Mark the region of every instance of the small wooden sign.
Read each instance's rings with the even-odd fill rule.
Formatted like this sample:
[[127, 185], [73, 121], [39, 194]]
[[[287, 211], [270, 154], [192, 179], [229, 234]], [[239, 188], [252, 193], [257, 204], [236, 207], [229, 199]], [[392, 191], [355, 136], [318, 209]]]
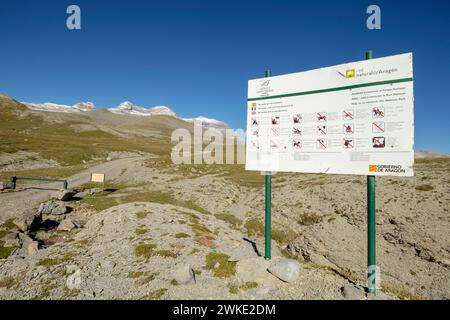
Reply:
[[91, 173], [91, 182], [102, 183], [106, 182], [105, 181], [105, 174], [99, 173]]

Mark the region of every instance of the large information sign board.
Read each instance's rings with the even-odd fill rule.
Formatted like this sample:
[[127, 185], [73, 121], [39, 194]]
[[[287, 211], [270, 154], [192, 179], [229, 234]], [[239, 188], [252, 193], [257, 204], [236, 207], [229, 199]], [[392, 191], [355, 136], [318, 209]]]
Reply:
[[413, 148], [414, 133], [413, 112], [413, 78], [412, 53], [351, 63], [304, 72], [251, 80], [248, 84], [248, 100], [246, 170], [344, 174], [413, 176], [414, 153]]

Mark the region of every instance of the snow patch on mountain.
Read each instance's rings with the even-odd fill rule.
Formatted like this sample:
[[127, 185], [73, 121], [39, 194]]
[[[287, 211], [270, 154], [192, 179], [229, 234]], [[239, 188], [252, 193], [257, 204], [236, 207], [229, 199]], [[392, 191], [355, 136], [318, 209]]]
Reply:
[[76, 104], [72, 106], [65, 105], [52, 103], [46, 102], [48, 103], [31, 103], [21, 102], [30, 109], [38, 111], [57, 112], [76, 113], [74, 112], [90, 111], [94, 109], [95, 107], [94, 103], [90, 102], [81, 102]]
[[182, 120], [193, 123], [200, 122], [201, 122], [203, 127], [221, 129], [227, 129], [229, 128], [228, 124], [219, 120], [208, 118], [201, 116], [194, 118], [185, 118]]
[[156, 115], [166, 115], [175, 116], [176, 114], [174, 111], [169, 108], [165, 106], [155, 106], [150, 109], [150, 112]]
[[165, 106], [156, 106], [148, 109], [143, 107], [138, 106], [128, 101], [126, 101], [121, 103], [121, 104], [114, 108], [109, 108], [108, 110], [113, 113], [120, 114], [124, 114], [142, 116], [163, 115], [172, 116], [176, 116], [176, 113], [169, 108]]
[[95, 104], [91, 102], [81, 102], [74, 105], [73, 104], [73, 108], [78, 109], [82, 111], [90, 111], [94, 109], [95, 108]]

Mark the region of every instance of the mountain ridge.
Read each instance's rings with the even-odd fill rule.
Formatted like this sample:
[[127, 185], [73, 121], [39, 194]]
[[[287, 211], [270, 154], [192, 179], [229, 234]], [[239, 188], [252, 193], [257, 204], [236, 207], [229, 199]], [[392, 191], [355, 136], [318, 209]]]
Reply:
[[74, 113], [85, 112], [96, 110], [106, 110], [112, 113], [122, 115], [147, 116], [163, 115], [175, 117], [191, 123], [197, 121], [201, 121], [205, 127], [220, 129], [225, 129], [230, 128], [228, 124], [220, 120], [199, 116], [195, 118], [183, 118], [177, 115], [177, 113], [167, 106], [163, 105], [158, 105], [148, 108], [136, 105], [129, 101], [125, 101], [116, 106], [117, 107], [96, 108], [94, 103], [90, 102], [80, 102], [71, 106], [69, 105], [59, 104], [50, 102], [40, 103], [19, 102], [28, 108], [35, 111], [54, 112]]

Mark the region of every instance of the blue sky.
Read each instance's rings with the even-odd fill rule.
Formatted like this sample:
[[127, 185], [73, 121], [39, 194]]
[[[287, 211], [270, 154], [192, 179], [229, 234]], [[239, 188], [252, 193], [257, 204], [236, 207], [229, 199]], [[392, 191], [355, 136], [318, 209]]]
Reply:
[[[265, 69], [271, 68], [274, 75], [301, 71], [344, 63], [363, 59], [365, 50], [372, 49], [377, 57], [413, 51], [414, 55], [415, 89], [415, 140], [417, 149], [429, 149], [450, 153], [450, 23], [448, 19], [450, 1], [362, 1], [267, 1], [263, 0], [157, 1], [80, 1], [43, 0], [31, 1], [16, 0], [1, 3], [0, 12], [0, 92], [22, 101], [73, 104], [80, 101], [93, 101], [98, 107], [115, 106], [126, 99], [147, 108], [157, 104], [167, 105], [186, 118], [201, 115], [226, 121], [234, 128], [245, 128], [247, 80], [263, 76]], [[71, 4], [80, 5], [82, 13], [82, 31], [69, 31], [66, 27], [66, 7]], [[380, 5], [382, 13], [382, 30], [367, 30], [365, 9], [371, 4]]]

